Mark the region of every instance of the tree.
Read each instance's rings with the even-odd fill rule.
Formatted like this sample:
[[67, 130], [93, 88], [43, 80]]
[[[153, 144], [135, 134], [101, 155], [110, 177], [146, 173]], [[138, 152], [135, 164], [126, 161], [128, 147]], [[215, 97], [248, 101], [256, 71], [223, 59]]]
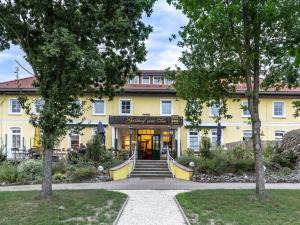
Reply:
[[117, 90], [124, 84], [128, 77], [137, 72], [136, 63], [143, 61], [146, 53], [144, 41], [148, 36], [152, 29], [141, 21], [142, 14], [150, 15], [155, 0], [117, 0], [113, 1], [109, 0], [69, 0], [65, 1], [57, 0], [0, 0], [0, 50], [7, 49], [12, 44], [19, 45], [25, 53], [26, 59], [32, 67], [36, 79], [34, 85], [44, 104], [38, 116], [32, 113], [29, 100], [25, 95], [20, 100], [30, 118], [30, 122], [43, 130], [42, 142], [43, 146], [43, 179], [41, 196], [46, 199], [52, 196], [52, 162], [53, 148], [67, 132], [68, 126], [74, 119], [82, 116], [82, 108], [85, 103], [80, 103], [76, 100], [84, 94], [89, 94], [90, 98], [100, 98], [105, 95], [112, 98]]
[[203, 105], [219, 104], [220, 108], [220, 116], [216, 117], [217, 121], [224, 117], [230, 117], [225, 100], [232, 98], [239, 99], [235, 93], [238, 84], [245, 83], [247, 88], [244, 96], [248, 99], [248, 107], [251, 116], [253, 147], [255, 159], [256, 181], [256, 193], [259, 198], [265, 197], [265, 186], [261, 140], [261, 123], [259, 115], [259, 90], [273, 88], [278, 89], [285, 86], [291, 88], [299, 85], [299, 67], [300, 57], [299, 53], [300, 33], [300, 2], [292, 0], [217, 0], [213, 1], [185, 0], [169, 0], [169, 4], [174, 4], [177, 8], [182, 10], [189, 20], [188, 24], [179, 32], [182, 40], [177, 43], [184, 49], [181, 60], [187, 69], [183, 71], [179, 70], [172, 73], [178, 95], [187, 100], [186, 115], [196, 125], [200, 123]]

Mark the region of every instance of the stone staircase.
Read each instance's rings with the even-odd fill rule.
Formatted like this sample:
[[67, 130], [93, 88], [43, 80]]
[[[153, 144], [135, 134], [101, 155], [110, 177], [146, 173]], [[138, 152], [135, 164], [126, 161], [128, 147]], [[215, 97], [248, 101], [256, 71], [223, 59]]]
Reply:
[[130, 176], [131, 177], [150, 178], [161, 178], [172, 177], [172, 173], [170, 172], [168, 168], [167, 161], [165, 160], [137, 160], [136, 163], [135, 168], [132, 172]]

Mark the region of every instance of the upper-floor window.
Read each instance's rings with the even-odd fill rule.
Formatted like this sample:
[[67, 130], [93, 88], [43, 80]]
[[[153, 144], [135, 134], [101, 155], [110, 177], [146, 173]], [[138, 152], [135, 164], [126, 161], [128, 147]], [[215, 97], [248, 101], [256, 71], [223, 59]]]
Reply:
[[105, 101], [103, 100], [95, 100], [93, 104], [93, 114], [96, 115], [104, 115], [105, 113]]
[[12, 148], [21, 148], [21, 128], [11, 128], [11, 132]]
[[243, 140], [246, 141], [247, 141], [252, 138], [252, 130], [244, 130], [243, 133]]
[[120, 100], [120, 114], [131, 114], [132, 112], [132, 105], [131, 100]]
[[139, 84], [139, 76], [134, 76], [131, 80], [130, 79], [128, 83], [131, 84]]
[[283, 137], [285, 133], [285, 131], [275, 131], [275, 141], [279, 142], [282, 141]]
[[189, 149], [191, 149], [195, 151], [199, 151], [200, 140], [199, 137], [199, 131], [195, 130], [189, 130], [188, 135], [188, 145]]
[[212, 104], [210, 107], [210, 116], [219, 116], [220, 106], [219, 104]]
[[283, 117], [285, 116], [284, 103], [285, 102], [279, 101], [277, 102], [273, 102], [273, 117]]
[[154, 76], [153, 79], [153, 84], [162, 84], [162, 77], [160, 76]]
[[169, 85], [171, 85], [173, 82], [174, 81], [164, 78], [164, 84]]
[[250, 113], [248, 109], [248, 101], [243, 101], [242, 104], [242, 109], [243, 113], [242, 116], [245, 117], [250, 117]]
[[34, 103], [35, 107], [35, 111], [36, 113], [40, 113], [42, 110], [45, 103], [46, 102], [42, 99], [35, 99]]
[[10, 113], [18, 114], [21, 113], [21, 106], [18, 100], [19, 99], [10, 99], [10, 103], [9, 112]]
[[161, 100], [161, 115], [172, 115], [172, 101], [170, 100]]
[[142, 76], [142, 84], [150, 84], [150, 76]]

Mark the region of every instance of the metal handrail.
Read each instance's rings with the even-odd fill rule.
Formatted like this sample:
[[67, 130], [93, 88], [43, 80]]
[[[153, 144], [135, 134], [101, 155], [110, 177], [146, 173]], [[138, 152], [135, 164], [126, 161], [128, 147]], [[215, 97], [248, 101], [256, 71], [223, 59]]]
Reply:
[[129, 178], [131, 174], [135, 167], [136, 163], [136, 149], [133, 154], [128, 160], [129, 162], [133, 162], [131, 163], [133, 164], [130, 172], [129, 173]]
[[173, 177], [175, 177], [175, 175], [171, 169], [170, 165], [170, 161], [172, 161], [173, 165], [175, 160], [174, 159], [170, 154], [169, 149], [167, 149], [167, 162], [169, 171], [171, 172]]

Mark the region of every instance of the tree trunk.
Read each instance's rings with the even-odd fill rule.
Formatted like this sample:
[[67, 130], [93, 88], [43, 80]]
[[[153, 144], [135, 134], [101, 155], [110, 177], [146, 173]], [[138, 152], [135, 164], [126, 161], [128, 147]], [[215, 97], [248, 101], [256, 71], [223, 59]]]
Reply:
[[47, 199], [51, 198], [52, 194], [52, 162], [53, 150], [51, 149], [44, 149], [43, 154], [43, 173], [42, 188], [41, 195], [42, 199]]

